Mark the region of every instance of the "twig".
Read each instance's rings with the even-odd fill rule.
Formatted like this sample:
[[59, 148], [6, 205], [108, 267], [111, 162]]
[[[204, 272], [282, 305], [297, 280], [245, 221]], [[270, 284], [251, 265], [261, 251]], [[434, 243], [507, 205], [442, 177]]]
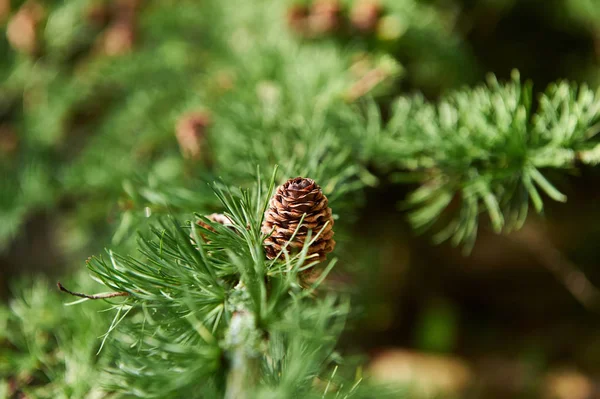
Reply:
[[96, 294], [90, 295], [71, 291], [66, 288], [59, 282], [57, 282], [57, 286], [59, 290], [67, 293], [71, 295], [83, 298], [95, 300], [98, 299], [104, 299], [123, 296], [129, 296], [129, 292], [116, 292]]
[[536, 258], [538, 262], [552, 272], [571, 294], [576, 300], [589, 310], [600, 310], [600, 291], [575, 264], [568, 259], [559, 249], [554, 246], [542, 226], [532, 226], [529, 228], [525, 228], [519, 233], [509, 238], [514, 242], [518, 243]]

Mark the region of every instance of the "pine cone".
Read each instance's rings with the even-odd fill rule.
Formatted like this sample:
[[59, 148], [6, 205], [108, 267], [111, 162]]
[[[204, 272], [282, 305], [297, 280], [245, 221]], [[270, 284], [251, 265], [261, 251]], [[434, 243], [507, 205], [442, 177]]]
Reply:
[[[207, 215], [206, 218], [213, 222], [221, 224], [232, 229], [233, 223], [230, 218], [223, 214], [213, 213], [214, 214]], [[195, 223], [199, 226], [211, 232], [215, 232], [215, 229], [210, 225], [202, 220], [199, 220]], [[206, 235], [199, 231], [199, 235], [206, 243], [210, 243]], [[193, 240], [193, 234], [190, 234], [190, 235]]]
[[[318, 233], [319, 236], [308, 249], [308, 255], [312, 255], [307, 262], [317, 259], [321, 261], [325, 260], [327, 254], [333, 250], [335, 245], [333, 227], [332, 209], [328, 207], [328, 201], [321, 189], [312, 179], [299, 177], [289, 180], [277, 188], [275, 195], [271, 198], [270, 206], [265, 213], [265, 217], [262, 227], [262, 232], [270, 235], [263, 241], [268, 259], [274, 259], [284, 247], [291, 254], [301, 250], [307, 238], [308, 231], [312, 230], [311, 241]], [[304, 214], [304, 219], [300, 228], [297, 227]], [[297, 228], [298, 230], [293, 240], [289, 242]]]
[[[223, 214], [218, 213], [214, 213], [207, 216], [206, 217], [213, 222], [221, 224], [225, 226], [231, 226], [233, 223], [229, 217]], [[214, 228], [202, 220], [198, 220], [196, 224], [206, 229], [215, 232]]]

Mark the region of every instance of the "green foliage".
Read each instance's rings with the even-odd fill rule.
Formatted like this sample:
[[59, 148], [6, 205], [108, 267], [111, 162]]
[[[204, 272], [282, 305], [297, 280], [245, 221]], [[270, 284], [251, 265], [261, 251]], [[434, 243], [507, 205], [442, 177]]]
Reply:
[[191, 2], [182, 2], [175, 7], [163, 2], [151, 2], [146, 5], [139, 24], [145, 38], [135, 55], [108, 57], [98, 49], [104, 30], [94, 26], [87, 16], [97, 1], [79, 0], [67, 3], [53, 1], [45, 5], [47, 16], [40, 41], [43, 51], [34, 58], [10, 50], [3, 30], [0, 50], [7, 58], [0, 71], [5, 78], [0, 89], [0, 117], [17, 137], [17, 149], [0, 160], [1, 174], [9, 177], [0, 187], [3, 218], [9, 221], [0, 229], [0, 248], [6, 247], [23, 222], [36, 210], [53, 208], [57, 203], [72, 202], [76, 204], [70, 212], [79, 217], [81, 223], [97, 226], [121, 196], [123, 179], [152, 176], [160, 179], [185, 181], [183, 174], [185, 164], [180, 155], [174, 137], [174, 123], [182, 112], [198, 105], [198, 95], [193, 88], [200, 85], [207, 60], [196, 49], [206, 51], [220, 43], [203, 24], [212, 16]]
[[396, 176], [401, 181], [407, 179], [420, 182], [421, 186], [407, 198], [406, 206], [411, 209], [409, 220], [418, 231], [445, 224], [434, 237], [437, 242], [451, 238], [454, 244], [465, 243], [467, 250], [473, 246], [476, 236], [480, 214], [487, 213], [496, 232], [520, 227], [526, 218], [530, 202], [538, 213], [543, 210], [542, 193], [554, 200], [563, 202], [567, 199], [550, 181], [548, 175], [552, 169], [570, 170], [575, 167], [577, 160], [592, 164], [600, 117], [599, 94], [584, 86], [578, 88], [565, 82], [550, 85], [533, 109], [531, 84], [521, 84], [515, 71], [512, 82], [501, 84], [492, 75], [487, 85], [448, 93], [436, 104], [427, 102], [420, 96], [399, 98], [392, 106], [392, 116], [386, 126], [378, 131], [374, 143], [365, 148], [375, 148], [373, 156], [384, 168], [394, 165], [406, 171]]
[[[15, 289], [14, 296], [8, 307], [0, 307], [0, 381], [6, 391], [5, 397], [11, 397], [20, 394], [35, 398], [83, 398], [100, 397], [106, 394], [99, 385], [96, 377], [98, 369], [106, 366], [105, 357], [97, 357], [99, 343], [98, 338], [104, 331], [109, 314], [100, 312], [107, 306], [97, 303], [84, 307], [65, 304], [65, 296], [60, 296], [57, 290], [49, 290], [47, 281], [38, 279], [34, 281], [22, 282], [21, 287]], [[69, 282], [87, 290], [97, 289], [98, 285], [92, 282], [87, 275], [79, 274]]]
[[[164, 221], [152, 231], [153, 238], [139, 238], [141, 259], [109, 252], [107, 259], [94, 257], [88, 263], [95, 277], [112, 290], [130, 294], [119, 306], [109, 331], [111, 340], [118, 348], [116, 364], [108, 369], [110, 387], [126, 394], [142, 397], [171, 397], [175, 394], [196, 397], [223, 391], [224, 371], [236, 341], [235, 334], [245, 334], [241, 344], [247, 356], [259, 358], [262, 371], [257, 389], [267, 392], [274, 397], [289, 397], [295, 392], [310, 392], [313, 378], [320, 374], [328, 363], [348, 310], [348, 301], [328, 295], [323, 298], [310, 298], [311, 294], [336, 261], [331, 262], [322, 277], [308, 289], [300, 287], [298, 275], [315, 264], [304, 265], [309, 243], [301, 253], [291, 256], [283, 255], [285, 262], [265, 260], [262, 247], [263, 235], [260, 231], [263, 215], [274, 184], [273, 178], [266, 192], [259, 181], [252, 191], [219, 188], [215, 191], [233, 224], [229, 228], [204, 218], [214, 231], [199, 227], [192, 221], [182, 226], [174, 220]], [[232, 322], [236, 314], [252, 314], [248, 325], [237, 331]]]
[[[7, 246], [24, 221], [38, 209], [52, 210], [58, 204], [74, 204], [59, 212], [88, 234], [90, 246], [104, 246], [107, 215], [118, 214], [112, 242], [115, 249], [87, 262], [94, 278], [111, 290], [128, 293], [127, 297], [110, 300], [112, 322], [91, 303], [64, 309], [58, 296], [40, 282], [16, 294], [9, 308], [0, 308], [0, 352], [9, 362], [1, 364], [0, 392], [10, 392], [15, 382], [24, 393], [33, 397], [92, 397], [110, 393], [124, 397], [218, 397], [232, 393], [239, 358], [255, 373], [246, 391], [256, 397], [374, 397], [398, 397], [399, 392], [374, 391], [334, 349], [350, 309], [349, 299], [318, 287], [336, 262], [331, 260], [319, 281], [306, 287], [302, 276], [314, 264], [304, 265], [307, 251], [268, 262], [264, 257], [260, 227], [267, 201], [276, 183], [296, 175], [311, 177], [321, 185], [336, 216], [336, 234], [342, 233], [359, 209], [365, 187], [376, 185], [380, 177], [417, 186], [401, 204], [416, 232], [435, 229], [434, 241], [448, 240], [469, 250], [474, 244], [482, 215], [487, 215], [496, 233], [521, 227], [531, 207], [542, 213], [544, 197], [566, 201], [553, 172], [567, 172], [579, 165], [600, 163], [600, 146], [597, 141], [600, 106], [599, 94], [584, 86], [563, 82], [550, 85], [535, 102], [531, 83], [521, 83], [517, 72], [507, 84], [490, 77], [486, 85], [446, 92], [437, 102], [418, 95], [396, 97], [401, 78], [429, 93], [471, 82], [478, 69], [454, 26], [453, 12], [415, 1], [385, 1], [388, 27], [397, 35], [363, 38], [341, 46], [339, 40], [298, 40], [285, 25], [285, 2], [149, 1], [139, 18], [142, 39], [134, 52], [118, 57], [99, 56], [94, 49], [97, 32], [81, 18], [90, 1], [50, 2], [43, 37], [45, 51], [35, 60], [10, 50], [4, 36], [0, 40], [1, 116], [20, 136], [17, 150], [0, 160], [4, 178], [0, 184], [0, 247]], [[207, 109], [214, 120], [206, 138], [212, 162], [196, 163], [181, 158], [174, 133], [175, 124], [184, 112]], [[233, 223], [230, 228], [211, 222], [202, 215], [224, 210]], [[349, 95], [373, 71], [379, 72], [377, 82]], [[433, 346], [450, 346], [452, 331], [445, 338], [427, 337]], [[367, 61], [367, 71], [356, 75], [357, 54]], [[93, 290], [83, 278], [72, 281], [79, 291]], [[279, 164], [278, 178], [263, 175]], [[195, 223], [201, 219], [213, 228], [204, 230]], [[208, 186], [217, 175], [227, 183]], [[128, 238], [141, 231], [137, 245]], [[74, 230], [66, 239], [74, 243]]]

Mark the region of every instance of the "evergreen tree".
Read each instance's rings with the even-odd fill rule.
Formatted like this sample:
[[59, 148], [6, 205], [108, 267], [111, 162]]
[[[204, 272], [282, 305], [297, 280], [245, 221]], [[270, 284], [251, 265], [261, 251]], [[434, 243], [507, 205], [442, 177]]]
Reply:
[[[87, 259], [88, 274], [77, 272], [59, 288], [82, 299], [62, 307], [70, 298], [42, 281], [22, 282], [8, 306], [0, 310], [0, 395], [48, 398], [164, 397], [399, 397], [401, 391], [362, 380], [360, 365], [337, 351], [338, 339], [354, 309], [350, 292], [327, 284], [327, 277], [344, 250], [356, 244], [349, 232], [368, 188], [388, 179], [411, 190], [406, 200], [397, 199], [416, 233], [431, 231], [434, 243], [450, 240], [469, 254], [482, 227], [501, 233], [521, 228], [530, 210], [541, 213], [547, 200], [565, 202], [561, 177], [579, 167], [599, 163], [600, 92], [585, 85], [560, 80], [544, 89], [522, 81], [517, 70], [507, 82], [490, 75], [485, 84], [474, 84], [481, 70], [456, 28], [453, 10], [413, 0], [372, 2], [316, 0], [311, 3], [201, 1], [130, 1], [12, 2], [4, 16], [4, 34], [0, 42], [0, 108], [1, 200], [0, 248], [7, 249], [35, 212], [53, 212], [63, 225], [69, 265], [80, 265], [82, 251], [105, 253]], [[295, 177], [312, 178], [314, 193], [288, 184]], [[426, 95], [398, 93], [405, 87], [419, 87]]]

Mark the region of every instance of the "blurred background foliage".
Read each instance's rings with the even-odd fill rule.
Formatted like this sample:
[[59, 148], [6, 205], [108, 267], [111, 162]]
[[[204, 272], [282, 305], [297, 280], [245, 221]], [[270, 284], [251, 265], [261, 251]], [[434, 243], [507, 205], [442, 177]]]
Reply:
[[[596, 88], [600, 82], [600, 3], [594, 0], [546, 1], [379, 0], [235, 2], [231, 1], [118, 0], [26, 1], [0, 0], [0, 295], [0, 397], [97, 398], [110, 396], [94, 377], [110, 359], [110, 354], [95, 355], [111, 319], [104, 304], [66, 306], [51, 282], [60, 276], [81, 292], [98, 290], [84, 270], [84, 259], [108, 246], [133, 253], [135, 231], [145, 231], [156, 215], [218, 212], [219, 206], [207, 183], [221, 177], [239, 187], [254, 182], [257, 164], [266, 174], [278, 163], [283, 177], [306, 174], [320, 182], [340, 217], [336, 233], [340, 262], [329, 283], [354, 295], [352, 318], [339, 346], [342, 352], [362, 358], [374, 378], [408, 385], [414, 397], [591, 398], [599, 396], [600, 361], [598, 272], [599, 175], [593, 167], [581, 165], [554, 179], [568, 203], [546, 203], [543, 218], [530, 214], [519, 232], [497, 236], [490, 224], [483, 223], [469, 257], [448, 243], [433, 246], [430, 234], [416, 236], [406, 215], [406, 203], [420, 181], [402, 181], [409, 160], [393, 159], [395, 147], [357, 139], [363, 131], [386, 131], [371, 124], [375, 116], [385, 126], [398, 112], [397, 96], [422, 93], [421, 101], [446, 101], [464, 106], [455, 90], [480, 84], [492, 72], [500, 82], [510, 81], [514, 69], [520, 70], [520, 82], [533, 81], [533, 98], [559, 78]], [[409, 113], [402, 125], [412, 127], [413, 143], [429, 143], [418, 134], [429, 125]], [[479, 109], [469, 101], [462, 113]], [[545, 106], [533, 100], [532, 113]]]

